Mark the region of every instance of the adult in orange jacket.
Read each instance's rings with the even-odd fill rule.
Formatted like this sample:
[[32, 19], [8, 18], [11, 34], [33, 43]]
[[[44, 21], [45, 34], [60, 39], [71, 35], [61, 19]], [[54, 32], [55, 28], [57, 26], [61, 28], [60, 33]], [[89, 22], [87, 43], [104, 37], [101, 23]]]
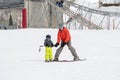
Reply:
[[58, 61], [60, 59], [58, 59], [60, 54], [63, 49], [63, 48], [66, 44], [74, 57], [74, 59], [72, 60], [76, 61], [80, 60], [77, 54], [76, 53], [75, 49], [72, 47], [71, 42], [71, 36], [68, 29], [61, 24], [59, 24], [59, 29], [57, 37], [57, 44], [56, 42], [55, 47], [59, 47], [58, 46], [60, 43], [61, 41], [61, 46], [57, 49], [54, 59], [54, 61]]

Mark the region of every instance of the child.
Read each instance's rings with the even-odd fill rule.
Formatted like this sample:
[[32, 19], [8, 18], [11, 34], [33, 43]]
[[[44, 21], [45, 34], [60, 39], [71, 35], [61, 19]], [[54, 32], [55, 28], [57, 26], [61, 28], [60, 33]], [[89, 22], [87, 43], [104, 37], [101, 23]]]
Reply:
[[51, 36], [50, 35], [46, 35], [46, 38], [44, 42], [45, 50], [45, 62], [47, 62], [52, 61], [53, 57], [52, 48], [53, 46], [53, 42], [51, 40]]

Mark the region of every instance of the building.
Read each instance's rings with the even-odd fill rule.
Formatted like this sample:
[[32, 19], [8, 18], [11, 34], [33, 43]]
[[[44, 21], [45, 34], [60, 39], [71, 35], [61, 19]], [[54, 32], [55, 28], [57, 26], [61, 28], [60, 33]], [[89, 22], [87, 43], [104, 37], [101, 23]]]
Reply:
[[57, 9], [53, 7], [44, 0], [25, 0], [25, 7], [27, 10], [27, 22], [28, 20], [27, 24], [28, 22], [28, 27], [37, 28], [54, 28], [58, 27], [58, 24], [64, 21], [62, 21], [63, 19], [63, 13], [60, 13]]
[[14, 3], [24, 2], [24, 0], [0, 0], [0, 3], [7, 3], [16, 2]]

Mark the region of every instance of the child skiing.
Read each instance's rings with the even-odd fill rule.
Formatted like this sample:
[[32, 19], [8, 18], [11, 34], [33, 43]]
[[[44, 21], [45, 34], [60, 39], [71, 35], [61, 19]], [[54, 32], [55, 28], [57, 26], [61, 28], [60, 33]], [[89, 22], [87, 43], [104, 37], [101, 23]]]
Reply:
[[46, 38], [44, 42], [45, 50], [45, 62], [47, 62], [52, 61], [53, 57], [52, 46], [53, 48], [53, 42], [51, 40], [51, 36], [50, 35], [46, 35]]

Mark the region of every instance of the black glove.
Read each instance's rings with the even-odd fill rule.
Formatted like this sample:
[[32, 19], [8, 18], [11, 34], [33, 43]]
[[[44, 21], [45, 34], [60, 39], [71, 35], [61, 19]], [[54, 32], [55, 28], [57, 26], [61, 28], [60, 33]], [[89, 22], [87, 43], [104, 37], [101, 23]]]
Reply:
[[62, 42], [61, 45], [61, 47], [64, 47], [66, 44], [66, 42]]
[[59, 43], [57, 43], [53, 46], [58, 47]]

